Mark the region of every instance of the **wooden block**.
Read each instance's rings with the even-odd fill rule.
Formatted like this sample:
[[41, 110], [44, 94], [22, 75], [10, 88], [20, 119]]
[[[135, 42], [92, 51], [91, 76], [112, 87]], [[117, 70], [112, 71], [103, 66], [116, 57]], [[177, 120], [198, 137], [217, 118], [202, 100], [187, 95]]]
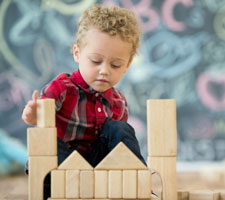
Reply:
[[58, 168], [58, 169], [69, 170], [80, 170], [85, 169], [83, 170], [89, 169], [87, 170], [92, 170], [93, 168], [80, 154], [79, 152], [75, 150], [74, 152], [69, 155], [63, 163], [61, 163], [61, 164]]
[[189, 194], [189, 200], [219, 200], [219, 192], [209, 191], [211, 190], [198, 190], [194, 191], [190, 191]]
[[149, 170], [140, 170], [136, 171], [138, 172], [138, 186], [137, 195], [138, 199], [150, 199], [151, 197], [152, 181], [151, 171]]
[[95, 177], [95, 198], [102, 198], [106, 199], [108, 196], [108, 171], [104, 170], [96, 170], [94, 171]]
[[65, 170], [55, 170], [51, 171], [51, 197], [54, 198], [65, 198]]
[[44, 128], [54, 128], [55, 126], [55, 100], [53, 99], [38, 99], [37, 102], [37, 127]]
[[43, 199], [43, 183], [46, 176], [50, 171], [57, 168], [58, 163], [57, 156], [32, 156], [34, 157], [29, 157], [29, 182], [28, 186], [29, 200], [32, 200]]
[[94, 168], [97, 170], [118, 169], [147, 169], [147, 168], [136, 156], [133, 152], [131, 152], [129, 148], [122, 142], [120, 142], [102, 161]]
[[79, 193], [80, 187], [79, 189], [80, 181], [80, 171], [78, 170], [66, 170], [66, 198], [79, 198]]
[[151, 156], [176, 156], [177, 154], [177, 133], [176, 128], [177, 130], [176, 119], [176, 101], [172, 99], [168, 100], [148, 100], [147, 103], [147, 118], [148, 140], [148, 155]]
[[162, 180], [163, 190], [163, 200], [177, 200], [177, 185], [176, 166], [176, 157], [148, 157], [148, 166], [159, 174], [160, 174]]
[[225, 200], [225, 189], [217, 189], [219, 190], [214, 190], [214, 192], [218, 192], [220, 197], [219, 200]]
[[108, 175], [108, 198], [122, 198], [122, 170], [109, 170]]
[[61, 199], [57, 198], [48, 198], [48, 200], [68, 200], [66, 199], [62, 198], [64, 199], [60, 198]]
[[225, 200], [225, 190], [222, 190], [218, 191], [220, 194], [220, 200]]
[[94, 196], [94, 174], [93, 170], [83, 170], [81, 171], [80, 172], [80, 198], [93, 198]]
[[137, 171], [135, 170], [123, 170], [123, 190], [122, 188], [123, 194], [123, 198], [126, 199], [136, 199], [137, 195]]
[[185, 190], [183, 191], [184, 190], [179, 190], [178, 192], [177, 190], [178, 200], [189, 200], [189, 192]]
[[57, 129], [55, 128], [28, 128], [27, 131], [27, 139], [28, 155], [31, 156], [56, 156], [57, 154]]

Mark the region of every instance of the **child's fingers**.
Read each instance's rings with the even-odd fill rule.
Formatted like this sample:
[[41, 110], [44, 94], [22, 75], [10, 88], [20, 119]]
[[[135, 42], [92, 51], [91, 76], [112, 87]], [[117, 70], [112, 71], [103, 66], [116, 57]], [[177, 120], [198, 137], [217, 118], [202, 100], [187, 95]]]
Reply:
[[38, 98], [38, 90], [35, 90], [32, 95], [32, 99], [34, 102], [35, 104]]
[[27, 108], [28, 106], [31, 110], [32, 108], [35, 109], [36, 103], [35, 101], [31, 100], [29, 101], [28, 102], [26, 106]]
[[29, 121], [31, 117], [32, 113], [32, 111], [31, 107], [27, 105], [24, 109], [22, 116], [22, 119], [26, 121]]
[[35, 90], [32, 95], [32, 100], [28, 101], [28, 102], [24, 109], [22, 114], [22, 118], [25, 122], [26, 123], [29, 125], [35, 125], [36, 121], [36, 109], [38, 96], [38, 92], [39, 91]]

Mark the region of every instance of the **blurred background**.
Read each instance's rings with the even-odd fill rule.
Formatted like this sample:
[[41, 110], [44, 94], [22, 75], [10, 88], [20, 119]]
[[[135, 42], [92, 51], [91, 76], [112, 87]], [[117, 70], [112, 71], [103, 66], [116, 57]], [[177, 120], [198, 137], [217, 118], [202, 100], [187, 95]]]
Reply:
[[225, 157], [225, 29], [225, 0], [0, 0], [0, 177], [5, 177], [15, 174], [23, 174], [24, 165], [27, 159], [26, 146], [26, 131], [28, 127], [21, 119], [21, 112], [27, 101], [31, 99], [32, 92], [36, 89], [40, 91], [42, 87], [62, 72], [71, 73], [79, 67], [74, 63], [70, 48], [74, 43], [78, 19], [85, 8], [96, 3], [111, 5], [117, 5], [134, 10], [138, 17], [143, 33], [139, 54], [133, 61], [132, 65], [123, 79], [117, 86], [127, 98], [130, 114], [129, 122], [135, 129], [144, 157], [147, 158], [146, 99], [163, 99], [172, 98], [176, 99], [177, 105], [178, 150], [177, 165], [178, 171], [182, 173], [188, 171], [200, 171], [208, 173], [212, 168], [217, 175], [209, 177], [210, 180], [225, 184], [225, 169], [223, 161]]

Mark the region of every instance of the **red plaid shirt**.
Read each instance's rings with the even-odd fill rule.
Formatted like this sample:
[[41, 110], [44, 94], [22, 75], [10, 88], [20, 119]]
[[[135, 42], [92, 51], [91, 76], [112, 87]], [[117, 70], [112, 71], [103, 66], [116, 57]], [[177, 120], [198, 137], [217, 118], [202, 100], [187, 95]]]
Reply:
[[121, 94], [119, 90], [115, 88], [111, 88], [104, 92], [97, 92], [94, 90], [85, 82], [80, 73], [78, 69], [71, 75], [63, 73], [58, 76], [50, 83], [43, 88], [41, 98], [54, 98], [56, 103], [56, 121], [57, 133], [58, 137], [65, 141], [68, 147], [73, 147], [82, 153], [87, 152], [91, 150], [91, 144], [96, 141], [98, 137], [101, 132], [104, 122], [108, 120], [112, 120], [127, 121], [128, 115], [128, 110], [127, 103], [125, 97]]

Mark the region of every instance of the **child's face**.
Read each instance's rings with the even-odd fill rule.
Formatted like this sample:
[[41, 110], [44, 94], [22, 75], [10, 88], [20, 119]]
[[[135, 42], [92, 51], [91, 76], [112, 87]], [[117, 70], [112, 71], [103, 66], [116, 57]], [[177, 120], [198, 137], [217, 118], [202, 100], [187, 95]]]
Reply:
[[74, 52], [74, 57], [75, 61], [79, 63], [79, 69], [82, 76], [88, 85], [92, 87], [95, 90], [99, 92], [104, 92], [118, 83], [128, 68], [130, 63], [130, 55], [132, 48], [132, 44], [124, 41], [118, 36], [111, 36], [98, 30], [93, 28], [86, 33], [85, 42], [84, 46], [80, 48], [75, 44], [73, 48]]

